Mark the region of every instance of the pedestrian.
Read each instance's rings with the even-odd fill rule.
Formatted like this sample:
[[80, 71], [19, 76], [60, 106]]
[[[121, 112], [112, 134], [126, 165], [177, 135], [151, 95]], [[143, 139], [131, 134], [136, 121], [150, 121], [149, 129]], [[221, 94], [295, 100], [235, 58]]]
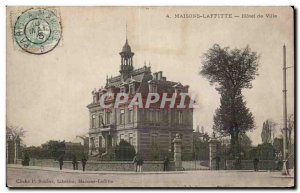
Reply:
[[82, 161], [82, 168], [84, 172], [85, 170], [85, 168], [87, 160], [84, 156], [81, 161]]
[[253, 162], [254, 166], [254, 171], [258, 171], [258, 167], [259, 159], [258, 158], [254, 158]]
[[143, 156], [139, 156], [138, 160], [137, 161], [137, 168], [138, 172], [142, 172], [142, 168], [144, 161], [142, 157]]
[[134, 169], [135, 167], [135, 172], [137, 172], [137, 161], [138, 161], [136, 156], [135, 155], [133, 159]]
[[164, 169], [162, 170], [167, 171], [168, 171], [169, 160], [168, 157], [165, 157], [164, 162]]
[[58, 160], [60, 168], [61, 171], [62, 169], [64, 160], [63, 155], [61, 155]]
[[78, 162], [76, 157], [74, 154], [72, 162], [73, 168], [73, 170], [77, 170], [78, 168]]
[[216, 158], [216, 170], [219, 170], [220, 166], [220, 160], [221, 160], [219, 156], [216, 156], [215, 160]]

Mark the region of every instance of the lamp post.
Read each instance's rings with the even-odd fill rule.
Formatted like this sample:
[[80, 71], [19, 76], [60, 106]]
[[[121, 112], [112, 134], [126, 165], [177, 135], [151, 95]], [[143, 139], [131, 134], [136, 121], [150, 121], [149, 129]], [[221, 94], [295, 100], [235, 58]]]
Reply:
[[287, 124], [287, 98], [286, 79], [286, 69], [291, 67], [286, 67], [286, 47], [284, 44], [283, 49], [283, 160], [282, 175], [289, 175], [288, 167], [287, 163], [288, 159], [288, 150], [287, 129], [288, 131]]

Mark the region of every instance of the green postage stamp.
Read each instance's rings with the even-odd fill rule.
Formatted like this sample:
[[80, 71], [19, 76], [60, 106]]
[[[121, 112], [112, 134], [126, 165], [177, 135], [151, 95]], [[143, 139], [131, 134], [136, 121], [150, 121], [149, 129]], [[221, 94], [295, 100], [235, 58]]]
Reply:
[[13, 25], [13, 36], [16, 42], [19, 46], [21, 48], [25, 51], [29, 53], [36, 54], [44, 54], [49, 52], [53, 50], [57, 46], [60, 41], [61, 37], [61, 24], [56, 10], [51, 9], [35, 8], [31, 8], [21, 13], [17, 18], [17, 19]]

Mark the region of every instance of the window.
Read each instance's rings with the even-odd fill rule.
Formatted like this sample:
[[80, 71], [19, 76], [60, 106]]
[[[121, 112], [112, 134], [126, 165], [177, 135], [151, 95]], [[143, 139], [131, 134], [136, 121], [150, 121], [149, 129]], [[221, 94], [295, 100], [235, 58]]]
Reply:
[[121, 109], [120, 112], [120, 124], [124, 124], [125, 122], [125, 113], [124, 109]]
[[92, 115], [92, 128], [96, 128], [96, 115]]
[[111, 112], [106, 112], [106, 124], [109, 125], [110, 123], [110, 116]]
[[134, 94], [135, 90], [134, 89], [134, 85], [132, 83], [129, 87], [129, 94]]
[[151, 122], [155, 121], [153, 119], [153, 111], [151, 110], [149, 110], [149, 121]]
[[126, 91], [125, 87], [121, 87], [120, 90], [121, 93], [125, 93]]
[[152, 93], [157, 93], [157, 85], [149, 84], [149, 92]]
[[131, 133], [129, 133], [129, 142], [132, 146], [133, 144], [133, 134]]
[[90, 140], [90, 145], [92, 149], [95, 148], [95, 142], [94, 137], [91, 137]]
[[99, 114], [99, 127], [103, 126], [104, 124], [103, 119], [103, 115], [101, 114]]
[[120, 143], [123, 139], [124, 141], [124, 134], [120, 134]]
[[133, 109], [129, 109], [128, 120], [129, 123], [132, 123], [133, 121]]
[[182, 124], [183, 118], [183, 113], [184, 112], [180, 111], [178, 113], [178, 123], [181, 124]]
[[181, 93], [183, 91], [180, 89], [176, 88], [175, 91], [177, 94]]
[[153, 146], [157, 145], [157, 138], [158, 134], [157, 133], [153, 133], [151, 137], [151, 145]]
[[152, 91], [153, 93], [157, 93], [157, 85], [153, 85], [152, 87]]
[[158, 124], [160, 116], [160, 111], [156, 111], [155, 114], [155, 122], [157, 122]]
[[102, 136], [99, 136], [99, 148], [102, 148]]

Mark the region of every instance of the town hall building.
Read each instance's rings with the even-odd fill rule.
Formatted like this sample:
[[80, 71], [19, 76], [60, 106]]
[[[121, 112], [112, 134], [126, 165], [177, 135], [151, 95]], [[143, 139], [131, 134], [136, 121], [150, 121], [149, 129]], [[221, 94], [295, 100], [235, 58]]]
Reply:
[[[161, 96], [164, 93], [171, 97], [174, 93], [188, 93], [189, 86], [183, 86], [180, 82], [170, 81], [164, 76], [162, 71], [151, 73], [151, 67], [145, 65], [141, 68], [135, 69], [133, 63], [133, 53], [126, 37], [126, 41], [120, 53], [121, 58], [119, 75], [110, 78], [106, 77], [106, 84], [99, 89], [92, 92], [93, 100], [88, 106], [90, 119], [89, 134], [89, 157], [94, 158], [101, 159], [111, 155], [113, 147], [120, 143], [122, 139], [134, 146], [136, 152], [141, 153], [146, 160], [153, 159], [157, 159], [163, 156], [171, 156], [173, 151], [172, 141], [178, 132], [180, 134], [183, 142], [182, 146], [183, 156], [191, 157], [193, 149], [192, 145], [193, 141], [193, 108], [171, 108], [167, 104], [162, 108], [158, 105], [160, 101], [154, 104], [151, 104], [149, 108], [141, 108], [138, 106], [129, 106], [129, 102], [122, 103], [118, 108], [111, 107], [107, 108], [100, 105], [100, 97], [105, 94], [111, 97], [106, 97], [104, 103], [107, 104], [114, 103], [117, 93], [124, 93], [128, 94], [129, 98], [137, 93], [141, 94], [144, 103], [149, 93], [157, 93]], [[191, 100], [189, 96], [186, 100]], [[176, 103], [178, 102], [178, 98], [176, 98]]]

